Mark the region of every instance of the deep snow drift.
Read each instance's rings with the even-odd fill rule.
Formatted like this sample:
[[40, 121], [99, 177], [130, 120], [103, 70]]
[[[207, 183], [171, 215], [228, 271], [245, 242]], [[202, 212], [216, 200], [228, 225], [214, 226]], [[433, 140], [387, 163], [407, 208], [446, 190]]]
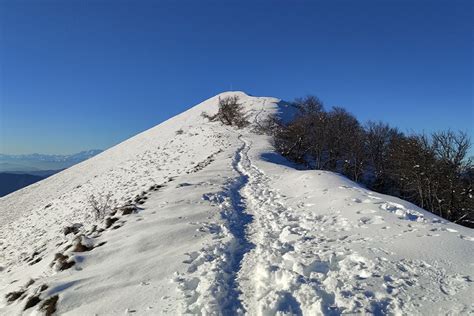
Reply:
[[[353, 313], [394, 314], [474, 314], [473, 300], [474, 238], [472, 230], [445, 221], [405, 201], [372, 192], [339, 175], [330, 172], [300, 170], [274, 152], [269, 138], [252, 132], [252, 127], [239, 130], [206, 121], [200, 114], [205, 111], [211, 114], [217, 111], [218, 95], [167, 121], [59, 174], [0, 199], [0, 315], [52, 312], [71, 315], [108, 315], [129, 313], [137, 315], [180, 314], [224, 315], [241, 314], [257, 315], [292, 314], [315, 315]], [[227, 92], [219, 96], [238, 94], [253, 126], [273, 112], [285, 115], [286, 109], [278, 99], [251, 97], [239, 92]], [[104, 196], [111, 192], [114, 206], [130, 205], [105, 220], [95, 220], [89, 201], [90, 195]]]

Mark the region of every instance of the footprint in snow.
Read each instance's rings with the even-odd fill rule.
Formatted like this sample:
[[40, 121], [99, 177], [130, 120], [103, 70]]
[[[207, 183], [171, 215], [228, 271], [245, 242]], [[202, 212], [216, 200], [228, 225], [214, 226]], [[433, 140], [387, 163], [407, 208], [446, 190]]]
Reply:
[[457, 229], [456, 231], [455, 229], [442, 227], [443, 228], [433, 228], [429, 230], [432, 231], [441, 231], [453, 233], [458, 233]]
[[183, 262], [183, 263], [190, 264], [196, 259], [199, 257], [199, 253], [197, 252], [193, 252], [189, 253], [185, 253], [185, 255], [189, 256], [189, 259], [188, 259], [184, 261]]
[[441, 280], [440, 285], [440, 289], [444, 294], [449, 295], [451, 296], [456, 294], [467, 287], [469, 282], [470, 283], [474, 281], [468, 276], [454, 275], [450, 275], [452, 276], [448, 276]]
[[357, 211], [357, 214], [372, 214], [377, 212], [377, 211], [369, 209], [363, 209], [365, 210], [361, 210]]
[[364, 216], [359, 219], [359, 222], [364, 225], [371, 224], [381, 224], [385, 222], [382, 216], [373, 216], [375, 217]]
[[[464, 240], [470, 241], [474, 241], [474, 237], [468, 236], [466, 236], [461, 234], [460, 236], [459, 234], [459, 238], [460, 238]], [[1, 268], [0, 266], [0, 270], [1, 272]]]

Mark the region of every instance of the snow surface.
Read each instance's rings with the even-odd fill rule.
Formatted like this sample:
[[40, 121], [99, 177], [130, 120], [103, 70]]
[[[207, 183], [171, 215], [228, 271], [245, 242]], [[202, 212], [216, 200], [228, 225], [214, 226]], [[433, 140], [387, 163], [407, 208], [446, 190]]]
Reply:
[[[58, 295], [57, 313], [68, 315], [105, 315], [128, 314], [140, 315], [181, 314], [212, 315], [337, 315], [345, 313], [386, 314], [474, 314], [473, 295], [474, 235], [472, 230], [443, 220], [405, 201], [370, 191], [338, 174], [324, 171], [302, 170], [275, 153], [269, 138], [255, 133], [251, 127], [239, 130], [209, 122], [201, 116], [202, 111], [215, 114], [219, 97], [238, 94], [254, 126], [270, 114], [287, 115], [290, 109], [276, 98], [251, 97], [241, 92], [227, 92], [212, 98], [169, 120], [69, 169], [0, 199], [0, 315], [39, 314], [46, 299]], [[116, 214], [110, 227], [95, 219], [88, 200], [90, 195], [105, 195], [110, 192], [117, 206], [139, 200], [138, 212], [126, 215]], [[66, 256], [73, 267], [61, 271], [56, 252]], [[24, 311], [26, 301], [36, 295], [40, 302]], [[21, 297], [9, 303], [5, 295], [21, 291]], [[65, 235], [63, 229], [74, 224], [78, 232]], [[78, 243], [88, 247], [88, 251], [75, 251]]]

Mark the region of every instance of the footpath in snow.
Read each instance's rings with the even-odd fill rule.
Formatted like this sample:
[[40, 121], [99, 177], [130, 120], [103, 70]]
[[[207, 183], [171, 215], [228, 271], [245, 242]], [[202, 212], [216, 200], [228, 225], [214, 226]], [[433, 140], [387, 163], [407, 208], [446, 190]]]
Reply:
[[[208, 122], [201, 116], [201, 112], [216, 113], [219, 95], [91, 159], [43, 181], [0, 199], [0, 315], [47, 313], [74, 315], [113, 315], [122, 314], [145, 315], [337, 315], [349, 313], [383, 315], [465, 314], [474, 313], [472, 299], [474, 275], [474, 235], [470, 229], [447, 222], [409, 203], [396, 198], [372, 192], [332, 172], [299, 169], [274, 152], [269, 137], [254, 133], [252, 127], [239, 130]], [[286, 109], [278, 99], [251, 97], [239, 92], [229, 92], [220, 96], [237, 94], [254, 125], [270, 114], [285, 114]], [[117, 212], [102, 221], [94, 220], [87, 198], [91, 195], [103, 195], [111, 192]]]

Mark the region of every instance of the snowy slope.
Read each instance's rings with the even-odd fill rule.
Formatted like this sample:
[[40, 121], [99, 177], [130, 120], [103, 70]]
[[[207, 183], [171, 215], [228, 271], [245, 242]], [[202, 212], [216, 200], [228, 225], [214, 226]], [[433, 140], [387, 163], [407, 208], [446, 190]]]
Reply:
[[[273, 315], [277, 314], [334, 315], [345, 313], [399, 314], [474, 314], [473, 296], [474, 236], [472, 230], [445, 221], [405, 201], [369, 191], [339, 175], [329, 172], [300, 170], [274, 152], [268, 137], [254, 133], [251, 128], [236, 130], [201, 118], [202, 111], [213, 113], [218, 109], [216, 96], [167, 121], [61, 173], [0, 199], [0, 314], [27, 314], [44, 313], [48, 306], [55, 306], [57, 314], [76, 315], [112, 315], [128, 313], [137, 315], [182, 314], [220, 315], [225, 314]], [[274, 113], [285, 114], [286, 110], [278, 99], [250, 97], [240, 92], [227, 92], [219, 96], [238, 94], [253, 124]], [[94, 219], [88, 196], [112, 193], [116, 206], [137, 202], [138, 211], [128, 214], [119, 211], [107, 222]], [[76, 233], [64, 234], [64, 228], [79, 223]]]

